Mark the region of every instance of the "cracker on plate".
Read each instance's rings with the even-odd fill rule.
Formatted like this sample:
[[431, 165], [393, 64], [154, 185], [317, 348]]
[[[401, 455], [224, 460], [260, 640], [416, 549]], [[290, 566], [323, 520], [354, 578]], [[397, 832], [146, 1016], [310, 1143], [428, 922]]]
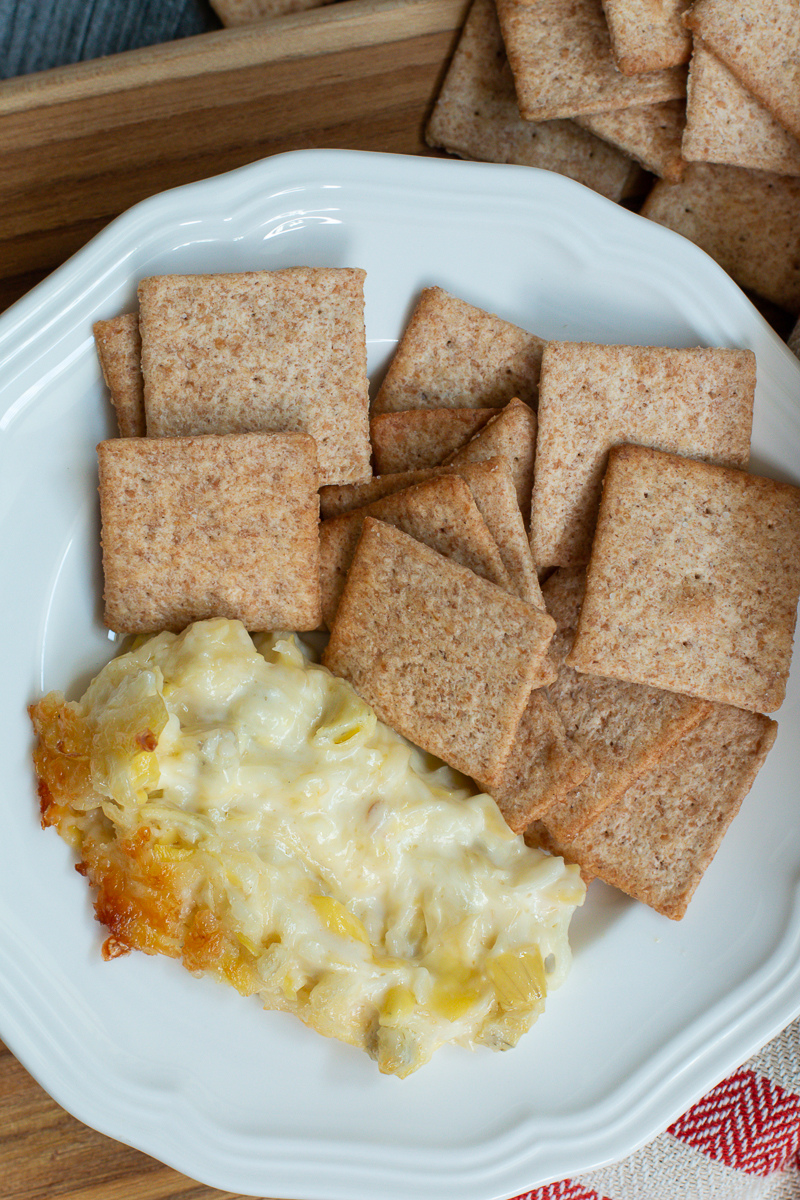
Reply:
[[503, 456], [497, 456], [477, 461], [377, 476], [365, 484], [320, 489], [321, 517], [328, 519], [368, 505], [381, 498], [440, 475], [455, 475], [465, 480], [499, 550], [516, 591], [520, 598], [539, 607], [543, 604], [525, 527], [518, 501], [516, 485], [510, 464]]
[[[527, 534], [517, 500], [517, 495], [510, 470], [505, 458], [489, 458], [481, 462], [468, 462], [453, 468], [445, 467], [393, 476], [374, 476], [375, 492], [390, 479], [402, 480], [403, 485], [385, 493], [388, 498], [401, 491], [407, 497], [409, 488], [421, 485], [426, 479], [455, 478], [464, 480], [498, 551], [507, 575], [505, 583], [498, 577], [498, 586], [505, 586], [521, 599], [537, 608], [545, 608]], [[332, 531], [326, 534], [326, 527], [343, 517], [359, 514], [360, 520], [366, 511], [382, 520], [389, 520], [379, 506], [381, 502], [379, 497], [376, 502], [350, 508], [326, 518], [321, 529], [324, 576], [326, 551], [325, 540], [333, 536]], [[485, 571], [479, 573], [488, 578], [493, 577]], [[327, 586], [323, 580], [323, 600]], [[352, 557], [350, 553], [347, 559], [348, 566]]]
[[423, 289], [373, 403], [373, 413], [426, 408], [501, 408], [516, 395], [532, 405], [536, 400], [543, 339], [449, 294], [439, 287]]
[[575, 121], [633, 158], [647, 170], [673, 182], [679, 181], [685, 168], [681, 147], [685, 120], [685, 101], [673, 100], [651, 105], [631, 107], [609, 112], [576, 116]]
[[714, 705], [710, 714], [667, 752], [653, 771], [640, 777], [619, 800], [574, 840], [562, 842], [536, 822], [525, 837], [530, 844], [540, 845], [578, 865], [586, 875], [600, 878], [670, 918], [681, 919], [701, 879], [710, 864], [774, 742], [778, 725], [767, 717], [725, 705]]
[[364, 315], [364, 271], [356, 269], [294, 267], [282, 270], [210, 275], [151, 277], [139, 286], [144, 388], [148, 435], [155, 437], [255, 431], [304, 432], [317, 441], [320, 478], [326, 484], [351, 482], [371, 476]]
[[500, 781], [491, 792], [509, 826], [517, 833], [522, 833], [538, 815], [557, 803], [582, 781], [589, 771], [589, 766], [580, 748], [570, 739], [546, 689], [539, 688], [532, 691], [516, 732], [513, 744]]
[[537, 433], [537, 419], [532, 409], [515, 397], [495, 416], [490, 419], [466, 445], [448, 457], [443, 466], [461, 466], [467, 463], [483, 461], [490, 458], [501, 457], [507, 461], [514, 481], [518, 502], [526, 527], [530, 521]]
[[335, 674], [345, 677], [384, 721], [415, 743], [476, 780], [488, 792], [501, 780], [525, 706], [555, 628], [552, 619], [387, 524], [367, 516], [322, 662]]
[[477, 507], [467, 484], [458, 477], [442, 475], [383, 498], [370, 505], [322, 522], [320, 526], [320, 576], [323, 620], [331, 627], [361, 533], [365, 517], [371, 516], [391, 525], [502, 588], [510, 591], [511, 583], [498, 549]]
[[93, 331], [100, 365], [116, 413], [120, 437], [145, 437], [146, 428], [141, 365], [141, 342], [138, 313], [126, 313], [111, 319], [94, 322]]
[[327, 518], [366, 504], [439, 473], [460, 473], [461, 467], [499, 457], [505, 459], [513, 479], [519, 505], [526, 523], [529, 519], [536, 443], [536, 415], [528, 406], [515, 399], [490, 419], [466, 445], [449, 456], [445, 463], [437, 467], [379, 475], [359, 484], [322, 487], [320, 499], [322, 517]]
[[691, 0], [601, 0], [608, 26], [612, 53], [616, 66], [623, 74], [632, 75], [681, 65], [689, 61], [692, 50], [692, 39], [681, 18]]
[[502, 455], [433, 468], [375, 476], [367, 483], [322, 488], [320, 492], [320, 509], [322, 518], [326, 520], [371, 504], [379, 499], [440, 475], [457, 475], [468, 483], [476, 504], [500, 550], [503, 561], [520, 598], [541, 608], [543, 604], [525, 527], [518, 501], [517, 487], [510, 464]]
[[578, 670], [661, 687], [759, 712], [774, 712], [782, 703], [789, 670], [800, 586], [800, 488], [733, 469], [703, 463], [639, 446], [621, 446], [611, 450], [577, 635], [566, 663]]
[[689, 73], [687, 92], [686, 126], [683, 137], [683, 153], [686, 160], [713, 162], [789, 175], [800, 175], [800, 143], [780, 125], [767, 109], [746, 90], [726, 65], [708, 50], [700, 39], [696, 38]]
[[106, 625], [118, 632], [180, 631], [193, 621], [218, 616], [241, 620], [251, 631], [316, 629], [320, 622], [316, 443], [307, 434], [252, 434], [185, 438], [120, 438], [102, 442], [98, 447]]
[[572, 0], [568, 5], [561, 0], [496, 0], [502, 34], [515, 84], [520, 113], [526, 120], [545, 121], [584, 113], [601, 112], [685, 97], [685, 69], [679, 66], [636, 76], [625, 76], [617, 68], [612, 55], [608, 28], [600, 0]]
[[446, 457], [460, 448], [496, 413], [496, 408], [438, 408], [379, 413], [372, 416], [370, 423], [370, 434], [375, 472], [381, 475], [436, 466]]
[[701, 247], [742, 287], [794, 313], [800, 311], [800, 180], [772, 173], [717, 164], [695, 162], [688, 165], [680, 184], [668, 184], [659, 180], [642, 206], [641, 215], [678, 232]]
[[545, 169], [570, 177], [616, 202], [633, 193], [641, 173], [626, 155], [569, 120], [534, 122], [522, 119], [493, 0], [474, 0], [426, 129], [426, 140], [431, 145], [469, 159], [520, 164]]
[[685, 16], [685, 24], [703, 40], [711, 51], [728, 66], [742, 85], [769, 110], [786, 130], [800, 139], [800, 24], [796, 0], [718, 0], [697, 0]]
[[652, 769], [671, 746], [709, 714], [711, 703], [673, 692], [576, 671], [565, 662], [575, 637], [585, 586], [585, 571], [581, 568], [558, 569], [542, 587], [547, 610], [558, 626], [549, 652], [558, 667], [558, 678], [547, 690], [569, 737], [580, 747], [590, 768], [585, 778], [566, 795], [556, 801], [539, 817], [551, 836], [563, 841], [572, 839], [618, 799], [637, 777]]
[[550, 342], [543, 356], [531, 538], [534, 559], [538, 570], [588, 562], [608, 452], [612, 445], [629, 442], [658, 447], [675, 453], [736, 466], [746, 466], [749, 456], [756, 373], [755, 355], [749, 350], [693, 348], [685, 349]]
[[320, 489], [320, 516], [324, 521], [342, 514], [370, 504], [384, 497], [400, 491], [444, 472], [442, 468], [420, 468], [420, 469], [373, 476], [370, 480], [357, 484], [337, 485], [325, 486]]
[[520, 508], [513, 476], [507, 460], [501, 456], [477, 462], [461, 464], [456, 468], [460, 477], [466, 482], [497, 546], [515, 592], [520, 598], [540, 608], [545, 608], [530, 548], [529, 540]]

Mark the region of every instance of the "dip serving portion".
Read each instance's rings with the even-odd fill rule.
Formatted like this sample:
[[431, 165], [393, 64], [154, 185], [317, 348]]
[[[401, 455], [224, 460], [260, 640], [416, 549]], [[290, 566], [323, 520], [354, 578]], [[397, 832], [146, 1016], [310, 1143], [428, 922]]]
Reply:
[[35, 752], [43, 825], [54, 825], [80, 856], [79, 869], [97, 890], [96, 914], [111, 930], [102, 950], [108, 959], [135, 949], [180, 958], [189, 970], [214, 976], [272, 1008], [291, 1012], [319, 1032], [367, 1050], [383, 1072], [406, 1076], [427, 1061], [443, 1042], [509, 1049], [542, 1012], [547, 992], [561, 983], [571, 962], [566, 929], [585, 892], [578, 868], [526, 845], [505, 823], [493, 799], [383, 725], [345, 680], [332, 676], [292, 634], [249, 635], [240, 621], [216, 618], [140, 640], [101, 671], [78, 704], [52, 692], [30, 709], [39, 742]]

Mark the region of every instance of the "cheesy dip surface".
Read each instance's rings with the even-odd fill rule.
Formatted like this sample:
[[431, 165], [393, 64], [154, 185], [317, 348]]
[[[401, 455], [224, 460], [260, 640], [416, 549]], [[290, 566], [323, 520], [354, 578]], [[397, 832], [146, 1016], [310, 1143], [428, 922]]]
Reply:
[[159, 633], [105, 666], [77, 705], [52, 692], [30, 710], [39, 741], [35, 752], [43, 825], [54, 825], [80, 855], [79, 869], [97, 890], [96, 915], [111, 930], [102, 950], [107, 959], [134, 949], [181, 958], [187, 969], [222, 979], [271, 1008], [293, 1012], [311, 1028], [366, 1050], [384, 1072], [405, 1076], [423, 1064], [445, 1042], [509, 1049], [543, 1010], [547, 991], [561, 984], [570, 963], [567, 926], [585, 891], [577, 868], [524, 845], [507, 827], [492, 799], [384, 726], [350, 686], [315, 663], [293, 635], [249, 635], [238, 621], [215, 619], [196, 623], [180, 634]]

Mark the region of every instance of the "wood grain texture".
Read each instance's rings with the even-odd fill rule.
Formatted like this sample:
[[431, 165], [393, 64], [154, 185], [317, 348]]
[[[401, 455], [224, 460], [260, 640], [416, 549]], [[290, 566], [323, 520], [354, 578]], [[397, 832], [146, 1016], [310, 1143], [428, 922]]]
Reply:
[[0, 78], [10, 78], [64, 64], [93, 59], [137, 47], [157, 44], [221, 28], [223, 23], [216, 14], [208, 0], [0, 0]]
[[422, 132], [465, 14], [466, 0], [347, 0], [329, 7], [289, 15], [258, 26], [224, 30], [0, 82], [0, 298], [16, 299], [12, 280], [48, 273], [130, 205], [164, 189], [217, 174], [276, 153], [303, 148], [337, 148], [431, 155]]
[[124, 1146], [87, 1127], [68, 1114], [41, 1089], [3, 1044], [0, 1042], [0, 1172], [2, 1196], [7, 1200], [242, 1200], [238, 1195], [204, 1186], [132, 1148]]

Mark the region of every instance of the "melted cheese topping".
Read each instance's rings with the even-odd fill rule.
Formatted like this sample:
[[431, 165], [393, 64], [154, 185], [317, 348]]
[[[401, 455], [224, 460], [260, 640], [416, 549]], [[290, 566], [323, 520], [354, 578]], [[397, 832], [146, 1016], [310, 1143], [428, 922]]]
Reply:
[[[315, 663], [293, 635], [250, 636], [239, 622], [217, 619], [196, 623], [180, 635], [161, 633], [105, 667], [76, 707], [50, 697], [32, 712], [41, 739], [38, 763], [44, 818], [80, 849], [90, 880], [99, 887], [98, 913], [113, 929], [106, 956], [134, 947], [178, 955], [193, 970], [209, 970], [273, 1007], [292, 1011], [317, 1030], [368, 1050], [383, 1071], [406, 1076], [445, 1042], [509, 1048], [543, 1010], [546, 992], [561, 984], [570, 962], [566, 928], [585, 891], [577, 868], [529, 847], [508, 829], [492, 799], [382, 724], [347, 683]], [[88, 749], [88, 776], [60, 785], [47, 723], [54, 712], [62, 733], [67, 717]]]

